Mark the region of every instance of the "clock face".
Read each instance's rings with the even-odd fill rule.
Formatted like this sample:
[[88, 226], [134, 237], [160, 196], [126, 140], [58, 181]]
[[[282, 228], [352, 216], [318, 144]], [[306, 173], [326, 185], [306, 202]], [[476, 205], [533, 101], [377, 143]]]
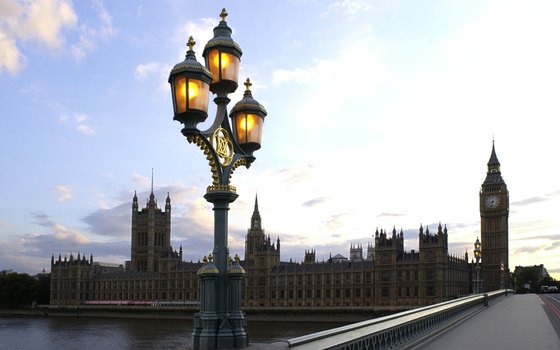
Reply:
[[498, 196], [494, 195], [490, 195], [486, 197], [485, 202], [486, 207], [491, 208], [496, 208], [499, 204], [500, 201]]

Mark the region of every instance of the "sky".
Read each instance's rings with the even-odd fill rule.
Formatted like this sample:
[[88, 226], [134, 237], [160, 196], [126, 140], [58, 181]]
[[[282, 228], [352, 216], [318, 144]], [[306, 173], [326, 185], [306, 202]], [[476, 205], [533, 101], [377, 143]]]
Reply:
[[[0, 198], [0, 269], [34, 274], [50, 267], [50, 255], [93, 254], [95, 261], [122, 263], [130, 258], [131, 205], [135, 190], [142, 206], [148, 200], [153, 169], [154, 194], [162, 207], [168, 191], [172, 202], [172, 244], [175, 250], [182, 244], [185, 260], [197, 260], [212, 251], [213, 212], [203, 196], [212, 179], [208, 164], [199, 148], [186, 142], [173, 115], [168, 77], [172, 66], [183, 60], [189, 35], [198, 43], [194, 48], [198, 61], [224, 6], [233, 38], [242, 49], [240, 80], [251, 78], [253, 97], [267, 108], [262, 145], [250, 170], [238, 169], [231, 180], [239, 195], [229, 211], [229, 252], [242, 255], [256, 194], [265, 233], [281, 240], [281, 260], [303, 261], [305, 249], [315, 249], [319, 262], [335, 254], [349, 255], [350, 244], [368, 246], [376, 229], [405, 231], [405, 250], [417, 249], [420, 224], [435, 232], [439, 223], [448, 227], [450, 254], [473, 257], [473, 243], [480, 234], [479, 189], [485, 177], [493, 141], [510, 194], [509, 235], [509, 267], [543, 264], [554, 277], [560, 279], [560, 166], [555, 154], [560, 148], [556, 118], [560, 117], [560, 1], [374, 1], [352, 0], [224, 1], [134, 1], [4, 0], [0, 2]], [[243, 87], [231, 95], [230, 107], [242, 98]]]

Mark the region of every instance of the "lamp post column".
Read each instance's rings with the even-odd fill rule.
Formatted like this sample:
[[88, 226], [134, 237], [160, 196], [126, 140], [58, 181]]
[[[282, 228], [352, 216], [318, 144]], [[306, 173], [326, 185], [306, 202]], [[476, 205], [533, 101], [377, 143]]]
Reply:
[[227, 314], [227, 277], [229, 250], [227, 243], [228, 241], [228, 218], [229, 204], [237, 199], [238, 194], [227, 190], [218, 190], [216, 191], [208, 191], [204, 197], [209, 202], [213, 204], [214, 218], [214, 256], [215, 264], [219, 272], [217, 284], [218, 289], [216, 311], [220, 318]]
[[482, 288], [481, 284], [480, 275], [481, 265], [480, 267], [481, 251], [481, 244], [478, 238], [477, 236], [477, 238], [474, 245], [474, 253], [476, 261], [475, 272], [476, 270], [475, 284], [474, 293], [478, 294], [482, 292]]

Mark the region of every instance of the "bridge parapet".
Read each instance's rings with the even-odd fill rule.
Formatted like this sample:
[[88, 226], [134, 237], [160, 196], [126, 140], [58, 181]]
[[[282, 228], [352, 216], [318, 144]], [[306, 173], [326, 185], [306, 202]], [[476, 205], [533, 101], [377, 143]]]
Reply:
[[326, 349], [337, 350], [374, 349], [390, 349], [405, 348], [420, 337], [478, 310], [488, 305], [488, 300], [507, 294], [510, 290], [501, 290], [488, 293], [473, 295], [449, 301], [370, 320], [287, 340], [289, 349], [306, 350]]

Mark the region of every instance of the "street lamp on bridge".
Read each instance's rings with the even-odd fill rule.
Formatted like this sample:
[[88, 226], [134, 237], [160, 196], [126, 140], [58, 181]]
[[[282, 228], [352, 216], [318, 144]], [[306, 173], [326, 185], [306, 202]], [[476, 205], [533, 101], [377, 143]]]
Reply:
[[[230, 185], [230, 179], [234, 171], [240, 166], [249, 167], [255, 159], [252, 153], [261, 147], [261, 138], [264, 119], [267, 114], [266, 109], [252, 97], [250, 79], [245, 82], [246, 90], [242, 99], [232, 109], [229, 115], [231, 119], [231, 127], [228, 118], [227, 106], [230, 101], [227, 95], [237, 90], [241, 48], [231, 38], [232, 29], [226, 23], [227, 12], [224, 8], [220, 14], [221, 20], [218, 26], [214, 28], [214, 36], [206, 45], [203, 52], [205, 66], [197, 62], [193, 49], [195, 42], [191, 36], [187, 42], [188, 49], [185, 60], [175, 65], [169, 75], [174, 111], [174, 118], [183, 124], [182, 133], [189, 143], [194, 143], [203, 151], [210, 165], [213, 180], [203, 197], [213, 204], [214, 216], [214, 245], [213, 254], [204, 259], [204, 264], [198, 271], [200, 283], [200, 312], [195, 315], [193, 331], [193, 349], [206, 349], [243, 348], [248, 346], [248, 339], [245, 316], [241, 309], [241, 299], [242, 279], [245, 271], [239, 264], [239, 258], [230, 259], [228, 245], [228, 215], [229, 205], [238, 197], [235, 186]], [[207, 120], [209, 91], [216, 95], [213, 102], [217, 105], [216, 116], [208, 130], [200, 131], [196, 125]]]
[[481, 244], [478, 238], [478, 236], [474, 244], [474, 253], [476, 261], [475, 270], [475, 278], [473, 291], [477, 294], [482, 292], [482, 284], [480, 278], [480, 272], [481, 268], [480, 264], [481, 254]]

